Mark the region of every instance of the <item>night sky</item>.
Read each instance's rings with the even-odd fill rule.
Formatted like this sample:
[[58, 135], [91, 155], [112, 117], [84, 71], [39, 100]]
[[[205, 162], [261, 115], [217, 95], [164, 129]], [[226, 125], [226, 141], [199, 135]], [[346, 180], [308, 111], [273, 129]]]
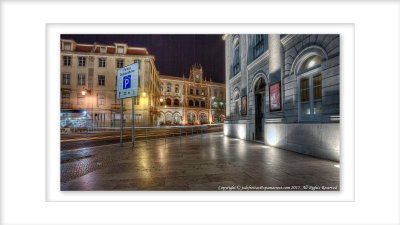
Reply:
[[60, 35], [64, 39], [72, 39], [78, 43], [85, 44], [92, 44], [96, 42], [109, 45], [113, 45], [113, 43], [125, 43], [132, 47], [146, 47], [150, 55], [154, 55], [156, 59], [155, 64], [161, 75], [166, 75], [182, 77], [182, 73], [188, 78], [191, 66], [195, 63], [200, 63], [203, 68], [203, 73], [207, 80], [211, 77], [214, 82], [225, 83], [225, 49], [221, 34], [217, 35], [143, 35], [139, 34], [131, 35], [112, 35], [108, 34], [104, 35], [94, 34], [89, 35], [71, 34]]

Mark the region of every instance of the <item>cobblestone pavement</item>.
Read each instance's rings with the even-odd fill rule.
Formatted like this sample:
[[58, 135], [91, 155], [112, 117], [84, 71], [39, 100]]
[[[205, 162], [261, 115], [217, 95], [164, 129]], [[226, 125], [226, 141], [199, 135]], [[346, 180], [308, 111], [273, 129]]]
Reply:
[[117, 144], [70, 150], [61, 150], [61, 190], [165, 190], [169, 191], [182, 190], [217, 191], [222, 190], [279, 190], [323, 191], [330, 190], [339, 191], [340, 169], [334, 165], [338, 163], [263, 145], [259, 143], [225, 137], [221, 132], [189, 136], [158, 139], [137, 141], [133, 150], [129, 142], [122, 147]]

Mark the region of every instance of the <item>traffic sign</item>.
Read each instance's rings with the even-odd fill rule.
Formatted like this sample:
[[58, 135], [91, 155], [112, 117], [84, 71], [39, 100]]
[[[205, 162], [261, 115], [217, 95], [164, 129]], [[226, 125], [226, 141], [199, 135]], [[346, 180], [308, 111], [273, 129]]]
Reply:
[[119, 69], [117, 75], [117, 99], [121, 99], [128, 98], [136, 96], [138, 96], [138, 81], [139, 63], [135, 63]]

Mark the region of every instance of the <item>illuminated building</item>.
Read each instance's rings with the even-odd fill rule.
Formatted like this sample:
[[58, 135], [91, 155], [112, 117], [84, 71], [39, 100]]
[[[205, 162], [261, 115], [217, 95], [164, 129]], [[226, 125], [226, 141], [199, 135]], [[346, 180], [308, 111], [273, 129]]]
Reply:
[[224, 36], [226, 51], [226, 91], [227, 119], [224, 125], [224, 131], [225, 135], [242, 139], [262, 142], [268, 145], [332, 160], [339, 161], [340, 157], [340, 46], [340, 36], [335, 34], [325, 34], [299, 35], [259, 34], [245, 35], [228, 34]]
[[[120, 100], [116, 100], [116, 80], [117, 70], [122, 67], [137, 62], [139, 63], [139, 96], [135, 98], [134, 104], [135, 110], [134, 114], [135, 124], [138, 126], [147, 126], [156, 125], [159, 112], [160, 87], [159, 74], [154, 64], [155, 58], [149, 54], [146, 48], [132, 47], [122, 43], [115, 43], [112, 45], [107, 45], [98, 43], [90, 44], [83, 44], [77, 43], [73, 40], [61, 39], [60, 48], [60, 64], [61, 70], [60, 77], [61, 127], [118, 127], [120, 122]], [[125, 124], [130, 126], [132, 118], [132, 99], [124, 99], [123, 106]]]
[[160, 75], [161, 87], [161, 118], [160, 120], [161, 124], [169, 125], [194, 124], [201, 124], [220, 123], [225, 121], [225, 84], [213, 82], [211, 80], [207, 81], [203, 75], [203, 70], [200, 64], [196, 64], [191, 67], [189, 78], [172, 76]]

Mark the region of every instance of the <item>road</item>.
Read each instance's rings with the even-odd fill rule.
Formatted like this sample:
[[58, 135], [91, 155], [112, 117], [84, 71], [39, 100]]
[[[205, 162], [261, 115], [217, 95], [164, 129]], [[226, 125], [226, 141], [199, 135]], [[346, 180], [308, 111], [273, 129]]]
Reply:
[[[66, 150], [99, 146], [119, 143], [120, 139], [120, 133], [118, 129], [113, 130], [102, 131], [91, 133], [75, 133], [61, 134], [61, 150]], [[149, 128], [135, 128], [135, 140], [148, 140], [156, 138], [166, 138], [183, 135], [184, 136], [202, 133], [220, 132], [224, 129], [222, 125], [215, 125], [211, 126], [195, 126], [171, 127]], [[131, 142], [131, 128], [125, 128], [123, 134], [123, 142]]]

